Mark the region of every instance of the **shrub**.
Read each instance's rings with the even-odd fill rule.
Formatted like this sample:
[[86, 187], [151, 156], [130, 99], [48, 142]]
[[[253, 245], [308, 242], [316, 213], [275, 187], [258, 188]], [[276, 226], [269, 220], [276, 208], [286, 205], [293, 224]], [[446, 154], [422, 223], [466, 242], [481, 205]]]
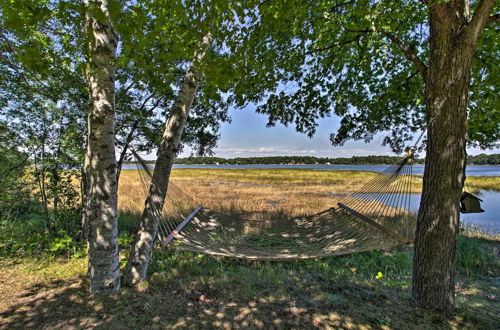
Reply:
[[494, 272], [498, 266], [497, 264], [490, 245], [487, 240], [481, 238], [477, 238], [464, 236], [460, 236], [458, 240], [457, 247], [456, 266], [459, 273], [469, 277], [487, 275]]

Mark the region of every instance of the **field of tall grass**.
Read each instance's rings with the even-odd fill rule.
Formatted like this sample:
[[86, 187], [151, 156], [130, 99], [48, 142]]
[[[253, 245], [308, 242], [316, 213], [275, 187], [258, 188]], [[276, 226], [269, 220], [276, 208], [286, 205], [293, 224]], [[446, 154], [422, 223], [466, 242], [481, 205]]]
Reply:
[[500, 191], [500, 177], [497, 176], [495, 177], [473, 176], [470, 176], [466, 178], [465, 189], [476, 190], [474, 189], [479, 190], [480, 189], [485, 190]]
[[[208, 208], [216, 210], [225, 209], [248, 211], [279, 211], [291, 216], [316, 213], [336, 205], [338, 201], [357, 191], [371, 180], [377, 177], [380, 173], [356, 171], [322, 171], [301, 169], [173, 169], [171, 180], [188, 194]], [[123, 170], [121, 176], [119, 190], [119, 207], [122, 212], [132, 213], [141, 212], [144, 205], [144, 188], [141, 183], [138, 170]], [[500, 177], [467, 177], [466, 188], [472, 191], [479, 189], [500, 191]], [[422, 176], [415, 176], [411, 184], [411, 193], [420, 193], [422, 188]]]
[[[225, 169], [173, 169], [171, 180], [185, 192], [208, 208], [215, 210], [230, 210], [250, 212], [266, 211], [271, 212], [279, 212], [289, 216], [293, 216], [317, 213], [336, 205], [338, 201], [357, 191], [367, 183], [377, 177], [378, 173], [354, 171], [321, 171], [296, 169], [243, 169], [239, 170]], [[144, 190], [137, 170], [124, 170], [121, 175], [119, 190], [119, 207], [122, 212], [130, 213], [141, 212], [144, 205]], [[421, 188], [421, 179], [416, 176], [412, 183], [411, 192], [418, 193]]]

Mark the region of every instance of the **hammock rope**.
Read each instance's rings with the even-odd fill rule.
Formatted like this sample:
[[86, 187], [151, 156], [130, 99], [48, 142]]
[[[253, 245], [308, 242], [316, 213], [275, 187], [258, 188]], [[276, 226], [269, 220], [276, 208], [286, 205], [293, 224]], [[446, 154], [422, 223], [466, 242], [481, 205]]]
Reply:
[[[348, 254], [378, 249], [390, 249], [402, 243], [410, 244], [413, 231], [411, 219], [415, 216], [410, 211], [410, 194], [413, 180], [412, 169], [412, 155], [408, 155], [376, 176], [359, 190], [344, 198], [330, 208], [319, 213], [289, 218], [279, 214], [273, 214], [256, 219], [244, 212], [229, 211], [225, 212], [215, 211], [202, 207], [200, 202], [182, 190], [174, 181], [170, 180], [163, 209], [154, 212], [158, 222], [158, 237], [160, 242], [168, 243], [168, 246], [200, 253], [257, 260], [276, 260], [313, 258]], [[133, 151], [138, 165], [138, 171], [145, 196], [149, 190], [152, 177], [150, 167]]]

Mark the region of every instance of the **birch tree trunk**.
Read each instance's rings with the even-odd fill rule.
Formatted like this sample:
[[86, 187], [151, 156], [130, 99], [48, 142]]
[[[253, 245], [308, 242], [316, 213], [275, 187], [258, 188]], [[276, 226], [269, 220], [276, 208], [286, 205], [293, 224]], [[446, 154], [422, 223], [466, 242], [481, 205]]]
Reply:
[[[89, 192], [89, 161], [88, 157], [90, 153], [86, 152], [83, 166], [81, 170], [81, 188], [82, 210], [82, 218], [81, 222], [82, 234], [82, 240], [88, 243], [89, 231], [89, 227], [88, 214], [89, 208], [88, 204], [89, 200], [88, 196]], [[86, 144], [86, 148], [88, 151], [88, 140]], [[88, 132], [87, 135], [88, 138]]]
[[208, 33], [202, 39], [199, 44], [199, 48], [196, 52], [193, 61], [186, 72], [183, 83], [172, 109], [171, 114], [166, 124], [161, 143], [158, 149], [157, 157], [148, 196], [145, 203], [145, 207], [141, 219], [140, 228], [136, 236], [127, 264], [125, 272], [125, 281], [127, 285], [134, 285], [145, 279], [155, 237], [156, 237], [158, 228], [158, 210], [162, 210], [168, 187], [169, 178], [172, 166], [179, 149], [181, 137], [187, 121], [188, 115], [202, 76], [202, 72], [198, 67], [207, 53], [213, 37]]
[[494, 4], [494, 0], [481, 1], [472, 20], [469, 22], [469, 1], [455, 1], [433, 4], [430, 8], [430, 59], [426, 77], [426, 102], [429, 120], [428, 127], [428, 139], [422, 195], [416, 231], [413, 275], [412, 298], [420, 306], [436, 309], [445, 310], [454, 306], [455, 280], [455, 256], [459, 225], [459, 202], [465, 178], [467, 115], [467, 102], [470, 85], [471, 65], [480, 34], [484, 27]]
[[120, 286], [120, 276], [118, 252], [116, 173], [116, 165], [114, 143], [114, 134], [115, 88], [114, 83], [115, 67], [113, 62], [116, 56], [117, 38], [109, 17], [107, 0], [94, 1], [84, 0], [86, 8], [86, 29], [88, 37], [88, 80], [90, 96], [90, 109], [88, 117], [88, 140], [86, 166], [89, 186], [86, 207], [86, 214], [89, 230], [89, 257], [90, 289], [91, 293], [119, 291]]

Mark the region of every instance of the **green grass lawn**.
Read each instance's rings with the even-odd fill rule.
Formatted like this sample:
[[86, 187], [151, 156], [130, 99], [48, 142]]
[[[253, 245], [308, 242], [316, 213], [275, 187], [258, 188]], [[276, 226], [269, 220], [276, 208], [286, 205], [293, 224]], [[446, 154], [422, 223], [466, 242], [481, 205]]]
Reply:
[[109, 296], [89, 295], [86, 277], [86, 258], [55, 259], [48, 257], [2, 258], [0, 265], [4, 271], [0, 277], [0, 294], [5, 298], [0, 305], [0, 327], [5, 328], [65, 328], [96, 327], [108, 329], [139, 328], [233, 328], [241, 327], [258, 328], [334, 328], [339, 327], [360, 329], [389, 328], [447, 329], [456, 328], [494, 329], [500, 322], [498, 259], [493, 254], [493, 249], [500, 241], [492, 239], [461, 237], [459, 247], [459, 273], [457, 285], [457, 309], [448, 313], [434, 312], [413, 307], [409, 299], [410, 293], [412, 254], [411, 250], [387, 252], [368, 252], [349, 256], [300, 261], [278, 262], [249, 262], [235, 259], [219, 258], [185, 252], [158, 251], [154, 254], [150, 270], [150, 278], [137, 289], [124, 288], [119, 294]]

